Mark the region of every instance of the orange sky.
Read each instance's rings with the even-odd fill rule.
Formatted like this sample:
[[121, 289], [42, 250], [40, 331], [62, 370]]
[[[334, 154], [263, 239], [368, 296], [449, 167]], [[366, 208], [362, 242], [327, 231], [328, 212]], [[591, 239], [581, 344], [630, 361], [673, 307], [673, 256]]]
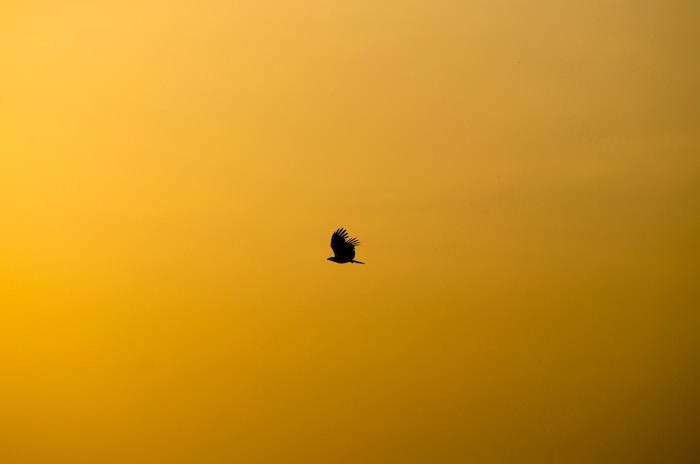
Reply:
[[[694, 2], [424, 1], [132, 1], [3, 2], [0, 15], [0, 463], [522, 463], [689, 462], [699, 455], [700, 327], [700, 111], [699, 8]], [[361, 240], [357, 256], [366, 266], [330, 263], [329, 235], [340, 226]]]

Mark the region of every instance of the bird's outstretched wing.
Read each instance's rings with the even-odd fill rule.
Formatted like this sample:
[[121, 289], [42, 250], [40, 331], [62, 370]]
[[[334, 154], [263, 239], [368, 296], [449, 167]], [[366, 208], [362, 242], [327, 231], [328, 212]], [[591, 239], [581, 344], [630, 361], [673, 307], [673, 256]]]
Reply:
[[348, 233], [344, 228], [340, 228], [333, 233], [330, 245], [334, 253], [337, 258], [344, 258], [353, 259], [355, 253], [353, 248], [361, 243], [355, 238], [348, 238]]

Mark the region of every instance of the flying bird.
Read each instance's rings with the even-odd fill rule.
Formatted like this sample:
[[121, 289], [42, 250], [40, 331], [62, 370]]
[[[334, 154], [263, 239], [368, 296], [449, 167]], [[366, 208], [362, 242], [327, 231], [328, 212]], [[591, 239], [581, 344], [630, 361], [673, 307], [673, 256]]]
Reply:
[[332, 234], [330, 245], [333, 251], [335, 256], [327, 258], [329, 260], [338, 263], [353, 263], [366, 264], [362, 262], [354, 260], [355, 254], [355, 246], [359, 246], [360, 242], [357, 238], [348, 238], [348, 233], [344, 228], [340, 228]]

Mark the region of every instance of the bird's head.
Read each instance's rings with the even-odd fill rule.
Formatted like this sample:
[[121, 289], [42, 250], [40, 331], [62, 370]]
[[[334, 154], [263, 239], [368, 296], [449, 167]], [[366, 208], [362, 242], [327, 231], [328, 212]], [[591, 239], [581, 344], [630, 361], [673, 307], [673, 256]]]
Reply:
[[335, 263], [336, 259], [335, 257], [328, 257], [330, 258], [327, 258], [327, 260], [332, 261], [334, 261]]

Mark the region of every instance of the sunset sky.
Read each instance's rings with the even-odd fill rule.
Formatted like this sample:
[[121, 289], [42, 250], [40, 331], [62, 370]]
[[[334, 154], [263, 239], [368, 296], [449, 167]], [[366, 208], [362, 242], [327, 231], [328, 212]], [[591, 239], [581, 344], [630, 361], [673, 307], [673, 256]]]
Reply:
[[[687, 463], [700, 458], [700, 5], [699, 1], [411, 0], [183, 1], [9, 1], [0, 4], [0, 460], [3, 464], [318, 463]], [[362, 242], [356, 255], [365, 265], [329, 263], [331, 233], [341, 226]]]

